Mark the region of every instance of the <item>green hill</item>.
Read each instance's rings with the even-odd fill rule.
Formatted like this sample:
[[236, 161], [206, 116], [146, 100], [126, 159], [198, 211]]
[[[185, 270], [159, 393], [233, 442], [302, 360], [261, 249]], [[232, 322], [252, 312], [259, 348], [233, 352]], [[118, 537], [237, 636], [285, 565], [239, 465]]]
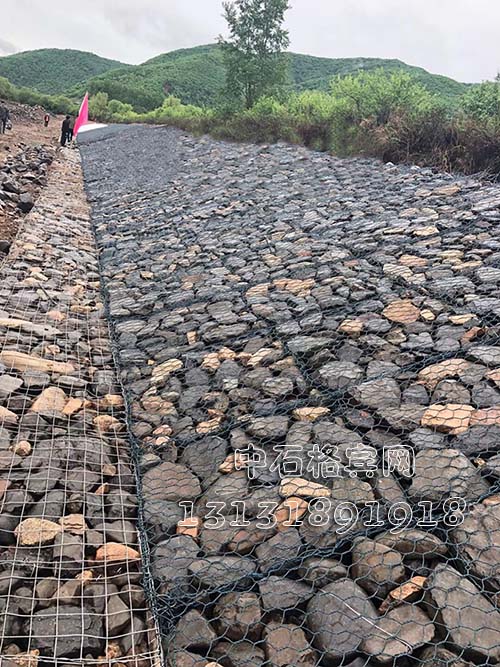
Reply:
[[459, 96], [464, 93], [468, 85], [444, 76], [432, 74], [422, 68], [409, 65], [399, 60], [393, 59], [365, 58], [330, 59], [291, 53], [291, 76], [295, 87], [300, 90], [309, 89], [327, 90], [332, 77], [359, 73], [361, 71], [371, 71], [380, 68], [390, 71], [402, 70], [408, 72], [418, 80], [429, 92], [440, 95], [448, 99]]
[[111, 69], [119, 67], [127, 67], [120, 62], [103, 58], [92, 53], [68, 49], [41, 49], [0, 57], [0, 76], [6, 78], [12, 83], [17, 86], [30, 88], [46, 94], [61, 94], [71, 88]]
[[[149, 110], [161, 105], [164, 98], [169, 95], [174, 95], [184, 102], [202, 106], [210, 106], [216, 101], [219, 91], [224, 86], [225, 71], [220, 50], [215, 46], [201, 46], [188, 49], [183, 49], [160, 55], [140, 65], [117, 69], [92, 78], [88, 83], [87, 87], [90, 93], [105, 92], [113, 99], [132, 104], [137, 110]], [[69, 93], [81, 95], [83, 87], [79, 86]]]
[[[160, 55], [140, 65], [127, 65], [86, 52], [72, 50], [44, 49], [0, 57], [0, 77], [5, 77], [18, 86], [24, 86], [44, 93], [55, 94], [63, 93], [77, 100], [87, 89], [92, 94], [102, 91], [108, 93], [109, 98], [132, 104], [137, 111], [147, 111], [161, 105], [164, 98], [172, 94], [184, 102], [201, 106], [212, 106], [217, 100], [225, 78], [225, 71], [221, 52], [217, 45], [205, 45], [192, 48], [178, 50]], [[466, 90], [467, 85], [446, 77], [432, 74], [421, 68], [410, 66], [398, 60], [388, 60], [373, 58], [324, 58], [290, 53], [289, 88], [293, 90], [317, 89], [327, 90], [332, 78], [338, 75], [343, 76], [382, 67], [390, 71], [401, 70], [409, 72], [431, 92], [438, 94], [451, 102]]]
[[[165, 96], [171, 94], [179, 98], [184, 102], [208, 107], [215, 103], [225, 78], [225, 71], [220, 50], [216, 45], [206, 45], [171, 52], [158, 56], [140, 65], [123, 68], [107, 72], [91, 79], [87, 86], [92, 94], [100, 91], [107, 92], [109, 97], [132, 104], [137, 110], [148, 110], [160, 105]], [[352, 74], [363, 70], [367, 71], [382, 67], [388, 70], [403, 70], [411, 73], [431, 92], [439, 94], [450, 101], [465, 92], [467, 85], [446, 77], [432, 74], [421, 68], [410, 66], [398, 60], [368, 58], [330, 59], [290, 53], [289, 87], [296, 90], [313, 89], [327, 90], [333, 76]], [[81, 94], [84, 88], [80, 86], [70, 92]]]

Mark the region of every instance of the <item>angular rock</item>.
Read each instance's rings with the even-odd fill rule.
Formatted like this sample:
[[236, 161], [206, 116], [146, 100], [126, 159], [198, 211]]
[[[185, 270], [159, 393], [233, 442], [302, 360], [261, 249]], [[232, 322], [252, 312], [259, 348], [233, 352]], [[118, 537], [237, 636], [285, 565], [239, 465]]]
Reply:
[[434, 636], [435, 630], [434, 626], [428, 617], [419, 607], [410, 605], [403, 605], [389, 612], [379, 620], [373, 630], [361, 645], [361, 650], [381, 664], [393, 664], [395, 660], [402, 656], [409, 656], [419, 647], [430, 642]]
[[208, 651], [215, 642], [217, 635], [208, 622], [197, 610], [191, 610], [184, 615], [177, 623], [171, 643], [172, 648], [183, 648], [191, 650], [197, 650]]
[[259, 582], [259, 589], [262, 601], [262, 605], [265, 611], [278, 610], [291, 610], [305, 602], [311, 598], [314, 592], [311, 586], [302, 582], [277, 576], [271, 576]]
[[485, 598], [474, 584], [449, 565], [439, 564], [429, 578], [427, 587], [432, 601], [429, 605], [432, 613], [439, 612], [440, 616], [440, 622], [448, 635], [448, 642], [456, 646], [458, 650], [468, 650], [480, 660], [488, 659], [498, 660], [500, 656], [500, 612]]
[[406, 574], [403, 559], [400, 553], [370, 539], [360, 539], [355, 541], [352, 553], [352, 572], [357, 584], [373, 595], [380, 597], [385, 597], [389, 591], [405, 580]]
[[360, 646], [364, 638], [373, 632], [373, 628], [379, 618], [376, 610], [364, 591], [349, 579], [342, 579], [328, 585], [317, 593], [309, 602], [307, 608], [307, 625], [313, 636], [313, 644], [326, 660], [340, 660], [355, 653]]
[[238, 582], [242, 583], [248, 580], [249, 576], [256, 571], [256, 566], [254, 562], [248, 558], [235, 556], [217, 556], [215, 557], [205, 557], [192, 562], [188, 567], [189, 572], [204, 586], [210, 588], [217, 588]]
[[188, 500], [193, 499], [201, 494], [201, 487], [198, 478], [189, 471], [185, 466], [169, 462], [165, 462], [147, 471], [143, 477], [143, 489], [145, 497], [149, 500], [163, 501], [162, 500], [177, 502], [183, 500]]
[[415, 460], [415, 475], [408, 491], [410, 498], [440, 502], [449, 498], [461, 498], [472, 500], [487, 492], [489, 488], [488, 483], [482, 479], [477, 470], [463, 454], [454, 449], [428, 449], [417, 453]]
[[299, 665], [305, 667], [314, 667], [317, 663], [317, 657], [315, 652], [310, 645], [303, 630], [298, 625], [271, 623], [266, 626], [264, 633], [264, 645], [269, 667], [287, 667], [290, 665]]
[[25, 634], [31, 637], [31, 644], [33, 648], [39, 649], [42, 655], [54, 655], [58, 657], [82, 657], [88, 653], [96, 657], [103, 651], [103, 632], [102, 619], [77, 606], [63, 606], [36, 611], [31, 619], [25, 622]]
[[262, 611], [259, 602], [259, 598], [255, 593], [247, 592], [240, 593], [229, 593], [225, 595], [220, 599], [215, 607], [214, 616], [217, 620], [217, 624], [220, 634], [232, 640], [238, 641], [243, 639], [256, 640], [260, 637]]

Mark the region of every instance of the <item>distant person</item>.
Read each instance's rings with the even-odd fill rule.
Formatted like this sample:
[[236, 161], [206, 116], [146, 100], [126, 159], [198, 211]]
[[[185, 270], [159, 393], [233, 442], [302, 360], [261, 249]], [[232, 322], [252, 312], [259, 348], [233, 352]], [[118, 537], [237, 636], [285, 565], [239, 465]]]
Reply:
[[68, 114], [64, 120], [62, 124], [61, 137], [61, 146], [63, 146], [64, 147], [69, 140], [70, 132], [70, 126], [71, 118]]
[[70, 117], [69, 133], [68, 134], [69, 137], [68, 140], [71, 143], [73, 141], [74, 129], [75, 123], [75, 119], [74, 117]]
[[8, 108], [3, 104], [0, 104], [0, 134], [4, 134], [8, 123], [10, 119], [10, 116]]
[[44, 126], [47, 127], [48, 127], [50, 119], [50, 116], [47, 112], [44, 116]]

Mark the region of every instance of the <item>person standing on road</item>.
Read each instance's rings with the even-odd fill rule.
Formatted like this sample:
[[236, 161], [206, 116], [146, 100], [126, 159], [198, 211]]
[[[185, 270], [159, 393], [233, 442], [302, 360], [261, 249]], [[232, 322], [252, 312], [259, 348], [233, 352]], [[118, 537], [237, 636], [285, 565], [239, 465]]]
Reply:
[[47, 127], [48, 127], [50, 119], [50, 116], [47, 112], [44, 116], [44, 126]]
[[61, 139], [61, 146], [63, 146], [64, 147], [69, 140], [70, 132], [70, 123], [71, 119], [69, 115], [67, 115], [62, 124]]
[[74, 130], [75, 123], [75, 119], [74, 117], [70, 117], [69, 131], [68, 134], [68, 141], [70, 144], [73, 140]]
[[8, 122], [10, 118], [10, 115], [8, 109], [4, 104], [0, 103], [0, 134], [4, 134]]

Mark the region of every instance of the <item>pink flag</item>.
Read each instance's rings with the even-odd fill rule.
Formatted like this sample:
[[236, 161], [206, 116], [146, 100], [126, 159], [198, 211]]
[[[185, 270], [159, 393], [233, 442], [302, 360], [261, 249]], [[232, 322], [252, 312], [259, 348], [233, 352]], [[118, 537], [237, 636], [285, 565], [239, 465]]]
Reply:
[[88, 93], [86, 93], [81, 105], [78, 116], [75, 122], [74, 129], [74, 134], [75, 138], [82, 126], [88, 123]]

